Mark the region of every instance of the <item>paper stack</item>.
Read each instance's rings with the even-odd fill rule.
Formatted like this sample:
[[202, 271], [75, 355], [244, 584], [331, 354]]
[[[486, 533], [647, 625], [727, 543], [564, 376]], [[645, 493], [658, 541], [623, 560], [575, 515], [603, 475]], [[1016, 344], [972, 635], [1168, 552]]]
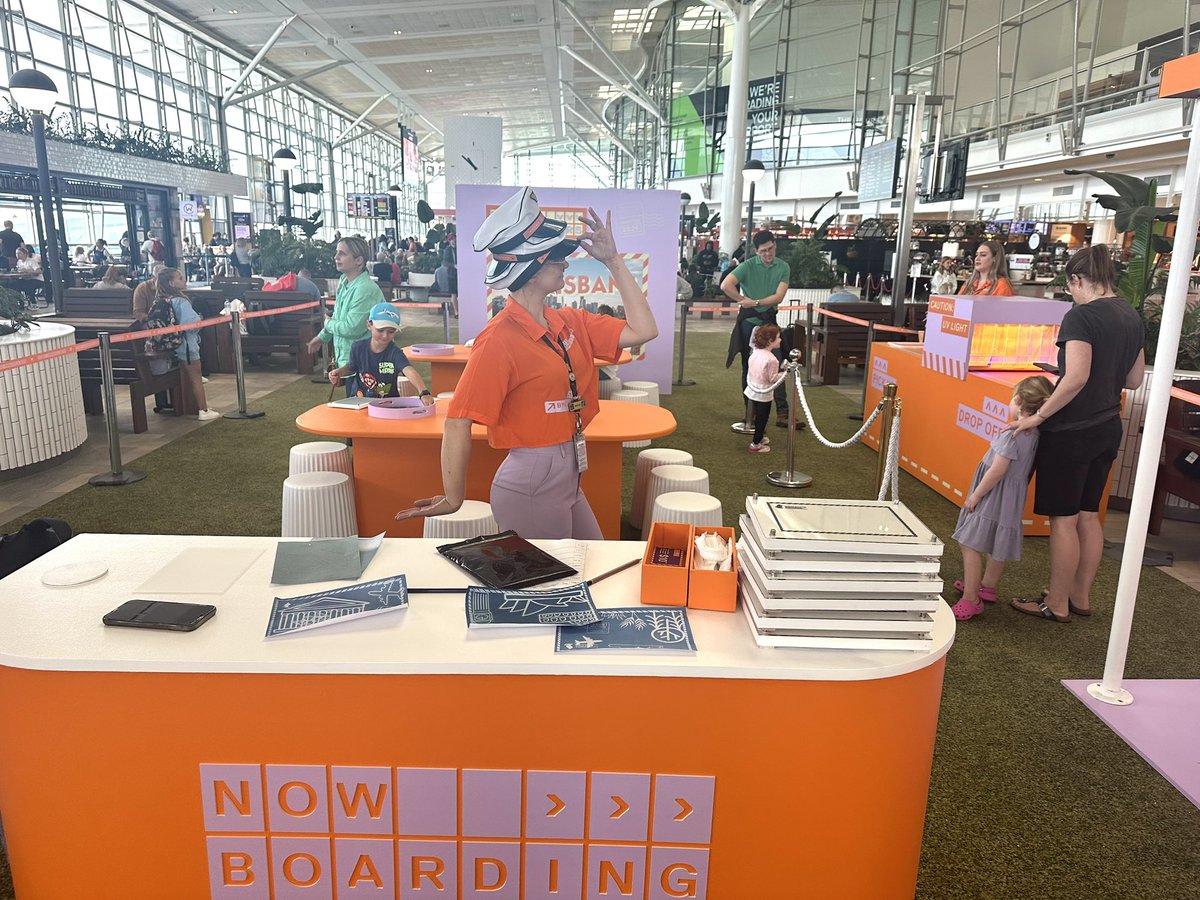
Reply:
[[932, 614], [941, 602], [940, 558], [944, 544], [902, 504], [885, 501], [775, 498], [748, 496], [745, 514], [740, 517], [739, 559], [741, 563], [739, 586], [743, 609], [759, 647], [929, 650], [931, 646]]

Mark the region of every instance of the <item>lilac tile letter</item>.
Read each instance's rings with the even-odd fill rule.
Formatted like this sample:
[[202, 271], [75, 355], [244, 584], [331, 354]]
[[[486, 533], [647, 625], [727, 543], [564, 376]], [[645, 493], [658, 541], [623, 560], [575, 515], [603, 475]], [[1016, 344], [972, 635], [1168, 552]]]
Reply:
[[256, 765], [201, 764], [200, 769], [201, 784], [205, 832], [264, 832], [261, 767]]

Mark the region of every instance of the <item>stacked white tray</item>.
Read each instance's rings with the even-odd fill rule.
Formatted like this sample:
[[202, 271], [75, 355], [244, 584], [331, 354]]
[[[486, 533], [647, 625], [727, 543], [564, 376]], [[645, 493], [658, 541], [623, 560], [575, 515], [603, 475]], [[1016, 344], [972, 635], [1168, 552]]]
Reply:
[[777, 498], [748, 496], [745, 514], [740, 517], [739, 588], [744, 612], [759, 647], [927, 650], [931, 648], [932, 613], [941, 601], [940, 559], [944, 544], [902, 504], [883, 501]]

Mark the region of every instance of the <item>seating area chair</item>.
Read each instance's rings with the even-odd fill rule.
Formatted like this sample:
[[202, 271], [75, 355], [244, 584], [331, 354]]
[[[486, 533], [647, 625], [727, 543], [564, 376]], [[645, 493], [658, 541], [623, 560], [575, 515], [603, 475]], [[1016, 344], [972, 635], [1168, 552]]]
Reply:
[[662, 494], [679, 491], [708, 494], [710, 489], [709, 476], [706, 470], [690, 465], [667, 464], [654, 468], [650, 474], [645, 503], [645, 513], [640, 527], [643, 538], [648, 535], [653, 521], [654, 501]]
[[343, 472], [315, 471], [290, 475], [283, 483], [281, 537], [330, 538], [356, 536], [357, 530], [352, 478]]
[[[1156, 535], [1160, 533], [1165, 512], [1167, 494], [1173, 495], [1193, 504], [1200, 504], [1200, 480], [1187, 474], [1177, 466], [1176, 460], [1185, 454], [1194, 453], [1200, 456], [1200, 408], [1187, 404], [1184, 400], [1172, 397], [1169, 402], [1163, 445], [1165, 458], [1159, 465], [1152, 499], [1148, 530], [1150, 534]], [[1200, 393], [1200, 380], [1184, 379], [1175, 381], [1175, 386], [1194, 393]]]
[[634, 487], [630, 513], [630, 522], [640, 528], [645, 515], [645, 506], [651, 472], [659, 466], [672, 464], [691, 466], [694, 462], [692, 454], [682, 450], [667, 448], [653, 448], [640, 451], [636, 461]]
[[423, 537], [428, 538], [463, 540], [488, 534], [494, 534], [500, 531], [491, 511], [490, 503], [476, 500], [464, 500], [462, 507], [454, 513], [438, 516], [432, 516], [424, 518]]

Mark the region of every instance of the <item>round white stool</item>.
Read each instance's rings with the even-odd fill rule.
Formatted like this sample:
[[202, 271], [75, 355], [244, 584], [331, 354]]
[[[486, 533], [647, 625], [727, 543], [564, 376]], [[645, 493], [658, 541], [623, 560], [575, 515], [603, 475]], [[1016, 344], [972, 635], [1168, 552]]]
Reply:
[[599, 399], [613, 399], [612, 395], [616, 392], [622, 390], [623, 386], [620, 378], [609, 378], [611, 379], [600, 380], [598, 385], [599, 391]]
[[318, 441], [298, 444], [291, 447], [289, 457], [289, 475], [317, 471], [325, 471], [340, 472], [352, 477], [352, 465], [349, 447], [343, 443], [330, 441]]
[[651, 471], [659, 466], [671, 464], [691, 466], [694, 460], [691, 454], [682, 450], [667, 448], [653, 448], [640, 451], [636, 463], [634, 487], [630, 513], [630, 522], [639, 528], [644, 518], [646, 495]]
[[[613, 393], [610, 399], [615, 401], [634, 402], [647, 404], [651, 403], [649, 395], [645, 391], [631, 390], [623, 388]], [[640, 440], [636, 441], [623, 442], [623, 447], [628, 448], [641, 448], [650, 446], [650, 440]]]
[[440, 400], [451, 400], [454, 396], [454, 391], [445, 391], [437, 394], [435, 399]]
[[453, 513], [445, 515], [426, 517], [424, 521], [423, 537], [428, 538], [442, 538], [465, 539], [487, 534], [496, 534], [499, 530], [488, 502], [474, 500], [464, 500], [462, 507]]
[[281, 537], [329, 538], [355, 536], [357, 531], [352, 478], [343, 472], [315, 471], [290, 475], [283, 483]]
[[658, 384], [650, 381], [628, 381], [624, 383], [624, 389], [631, 390], [643, 391], [647, 393], [649, 397], [649, 402], [653, 405], [660, 405], [660, 393]]
[[719, 500], [707, 494], [684, 491], [675, 491], [662, 494], [655, 498], [650, 522], [665, 522], [682, 523], [707, 527], [719, 527], [723, 524], [722, 506]]
[[682, 491], [703, 494], [709, 494], [709, 477], [706, 470], [690, 465], [669, 464], [656, 467], [650, 473], [645, 501], [644, 515], [640, 530], [644, 539], [648, 535], [650, 525], [653, 520], [651, 516], [656, 498], [665, 493]]

